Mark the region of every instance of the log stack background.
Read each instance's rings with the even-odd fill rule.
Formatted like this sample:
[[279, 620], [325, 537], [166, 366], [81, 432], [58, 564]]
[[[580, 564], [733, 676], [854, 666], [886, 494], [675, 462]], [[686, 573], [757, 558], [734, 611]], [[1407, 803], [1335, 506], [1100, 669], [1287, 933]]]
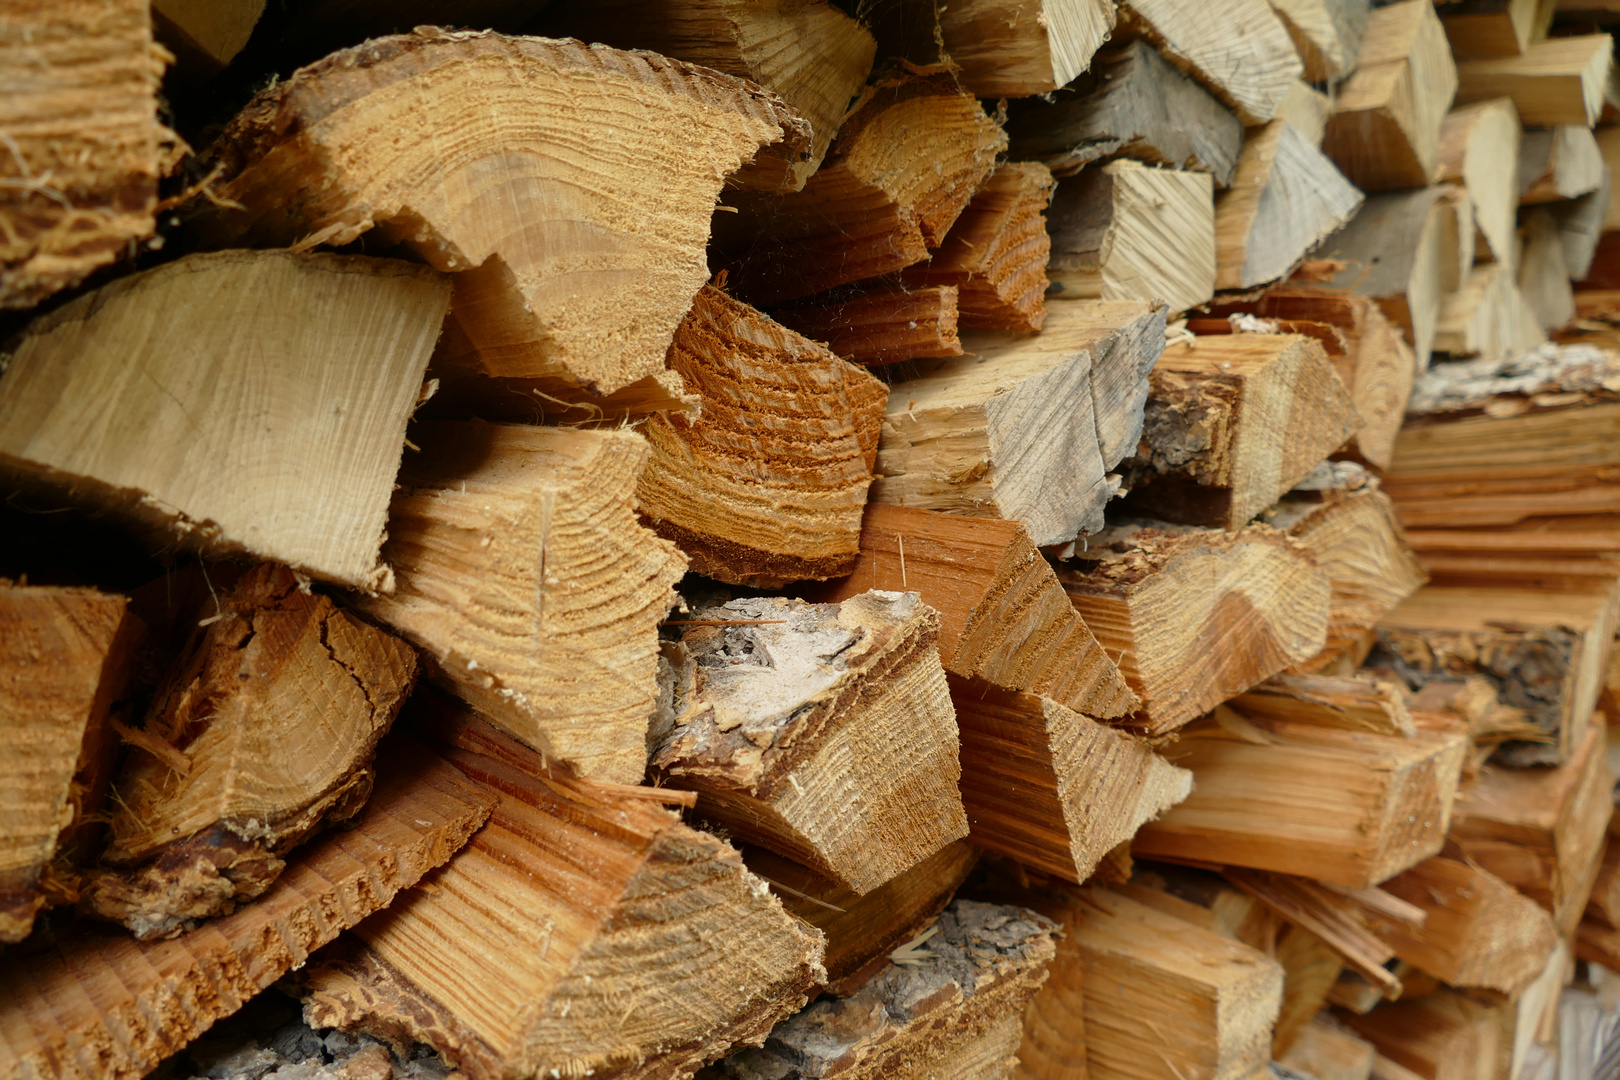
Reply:
[[0, 1078], [390, 1080], [934, 1078], [957, 1080], [1581, 1080], [1620, 1077], [1620, 846], [1610, 848], [1620, 699], [1620, 363], [1620, 101], [1610, 5], [1596, 0], [462, 0], [0, 0], [0, 964]]

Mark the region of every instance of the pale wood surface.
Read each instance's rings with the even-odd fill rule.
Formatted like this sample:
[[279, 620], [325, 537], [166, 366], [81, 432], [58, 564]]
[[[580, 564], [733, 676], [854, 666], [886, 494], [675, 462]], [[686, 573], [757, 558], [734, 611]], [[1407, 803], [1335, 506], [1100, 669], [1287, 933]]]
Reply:
[[433, 271], [401, 262], [346, 256], [234, 251], [189, 257], [112, 283], [31, 323], [0, 384], [0, 463], [11, 473], [120, 511], [155, 529], [164, 541], [278, 560], [313, 576], [360, 588], [387, 591], [393, 574], [379, 558], [390, 486], [402, 457], [405, 429], [448, 299], [448, 285]]
[[1450, 354], [1454, 358], [1479, 357], [1496, 360], [1529, 352], [1547, 340], [1542, 327], [1519, 290], [1511, 265], [1493, 263], [1474, 267], [1459, 290], [1446, 296], [1439, 313], [1434, 346], [1436, 351]]
[[1519, 203], [1524, 204], [1551, 202], [1572, 198], [1596, 190], [1602, 179], [1604, 159], [1592, 130], [1586, 124], [1562, 124], [1555, 127], [1531, 129], [1524, 133], [1518, 160]]
[[1321, 1080], [1370, 1080], [1377, 1051], [1372, 1045], [1347, 1031], [1329, 1019], [1319, 1016], [1307, 1024], [1294, 1044], [1277, 1059], [1283, 1065]]
[[1356, 67], [1371, 8], [1370, 0], [1272, 0], [1272, 5], [1288, 30], [1302, 59], [1305, 80], [1312, 83], [1337, 82], [1347, 77]]
[[1498, 1055], [1503, 1051], [1501, 1006], [1488, 1006], [1472, 1000], [1455, 991], [1443, 989], [1410, 1001], [1385, 1003], [1362, 1017], [1345, 1011], [1338, 1014], [1339, 1021], [1376, 1047], [1381, 1057], [1409, 1073], [1394, 1073], [1386, 1064], [1375, 1065], [1373, 1075], [1391, 1080], [1405, 1080], [1406, 1074], [1432, 1080], [1474, 1080], [1493, 1074]]
[[1092, 57], [1114, 28], [1115, 0], [991, 0], [986, 3], [944, 5], [940, 12], [939, 25], [944, 49], [961, 68], [962, 84], [978, 98], [1022, 97], [1045, 93], [1065, 86], [1088, 68]]
[[[1439, 7], [1452, 51], [1459, 60], [1519, 56], [1530, 45], [1535, 36], [1537, 9], [1550, 6], [1538, 0], [1441, 0]], [[1545, 25], [1540, 36], [1545, 38]]]
[[1416, 728], [1401, 693], [1394, 685], [1363, 674], [1340, 677], [1283, 673], [1276, 675], [1228, 701], [1231, 707], [1247, 717], [1315, 725], [1351, 731], [1367, 731], [1377, 734], [1407, 736], [1415, 734]]
[[[901, 284], [833, 291], [771, 308], [769, 315], [784, 326], [812, 340], [825, 343], [830, 350], [853, 363], [874, 366], [914, 359], [961, 355], [962, 348], [957, 329], [962, 325], [961, 288], [954, 284], [913, 286]], [[1040, 276], [1044, 283], [1044, 264]]]
[[1543, 330], [1550, 332], [1566, 327], [1575, 317], [1575, 301], [1558, 221], [1547, 207], [1539, 207], [1530, 211], [1521, 232], [1522, 246], [1518, 261], [1518, 285], [1529, 312]]
[[1485, 240], [1485, 249], [1495, 261], [1511, 265], [1515, 255], [1516, 211], [1519, 184], [1516, 163], [1519, 159], [1522, 134], [1516, 110], [1510, 99], [1498, 98], [1459, 107], [1448, 113], [1442, 126], [1439, 145], [1440, 181], [1463, 184], [1469, 194], [1478, 230]]
[[1585, 36], [1553, 38], [1528, 46], [1521, 55], [1508, 58], [1469, 60], [1458, 63], [1457, 103], [1462, 104], [1503, 96], [1512, 98], [1525, 127], [1548, 127], [1561, 124], [1595, 125], [1600, 116], [1614, 64], [1612, 39], [1606, 33]]
[[1305, 82], [1297, 81], [1280, 104], [1275, 119], [1285, 120], [1297, 130], [1309, 144], [1319, 149], [1322, 144], [1333, 103], [1328, 96]]
[[1232, 0], [1218, 8], [1186, 0], [1122, 0], [1119, 6], [1119, 26], [1143, 35], [1171, 60], [1227, 104], [1247, 126], [1269, 121], [1292, 82], [1303, 74], [1303, 65], [1285, 26], [1265, 0]]
[[1565, 269], [1572, 281], [1582, 281], [1589, 275], [1606, 232], [1612, 197], [1613, 174], [1605, 161], [1596, 187], [1588, 193], [1550, 207], [1557, 222], [1563, 250]]

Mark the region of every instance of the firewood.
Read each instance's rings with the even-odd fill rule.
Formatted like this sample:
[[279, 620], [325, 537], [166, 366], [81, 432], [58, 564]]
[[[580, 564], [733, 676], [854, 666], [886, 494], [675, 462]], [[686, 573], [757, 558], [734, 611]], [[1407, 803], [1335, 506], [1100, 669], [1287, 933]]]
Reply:
[[1219, 703], [1319, 651], [1325, 638], [1330, 584], [1305, 550], [1276, 530], [1256, 525], [1235, 532], [1171, 526], [1151, 521], [1113, 525], [1091, 541], [1060, 574], [1065, 591], [1142, 702], [1131, 722], [1155, 737], [1175, 730]]
[[[725, 178], [764, 145], [785, 141], [799, 154], [808, 154], [809, 125], [755, 84], [664, 58], [545, 39], [425, 29], [338, 51], [262, 91], [225, 130], [213, 152], [224, 178], [215, 195], [224, 208], [197, 227], [219, 246], [344, 245], [377, 226], [440, 270], [458, 270], [453, 311], [458, 355], [440, 356], [492, 376], [550, 379], [557, 385], [604, 396], [662, 371], [673, 332], [708, 274], [704, 249], [713, 204]], [[432, 132], [457, 132], [452, 159]], [[512, 227], [511, 206], [531, 206], [522, 228]], [[438, 92], [418, 97], [428, 80]]]
[[1539, 321], [1519, 290], [1511, 264], [1493, 263], [1473, 268], [1461, 289], [1445, 297], [1437, 320], [1434, 350], [1456, 358], [1475, 357], [1497, 360], [1531, 351], [1546, 340]]
[[[872, 475], [860, 436], [861, 414], [870, 407], [873, 420], [882, 413], [882, 388], [870, 375], [711, 285], [704, 288], [678, 330], [669, 354], [669, 365], [704, 402], [698, 416], [673, 414], [650, 417], [643, 429], [653, 453], [635, 488], [641, 511], [660, 535], [682, 547], [695, 572], [724, 581], [766, 588], [797, 580], [830, 578], [848, 573], [856, 557], [860, 519]], [[879, 391], [874, 402], [858, 383], [869, 383]]]
[[1607, 33], [1583, 36], [1553, 38], [1526, 46], [1521, 55], [1504, 58], [1467, 60], [1457, 64], [1457, 103], [1462, 104], [1504, 96], [1512, 99], [1525, 127], [1550, 127], [1561, 124], [1595, 125], [1602, 113], [1605, 93], [1614, 67], [1613, 42]]
[[1384, 883], [1381, 888], [1427, 913], [1421, 927], [1371, 914], [1369, 927], [1392, 946], [1398, 956], [1454, 986], [1492, 989], [1516, 997], [1544, 970], [1558, 936], [1550, 916], [1533, 902], [1491, 874], [1477, 867], [1445, 856], [1428, 859]]
[[1086, 881], [1109, 850], [1130, 840], [1142, 824], [1188, 796], [1192, 775], [1168, 765], [1137, 737], [1106, 727], [1047, 698], [952, 678], [952, 695], [961, 732], [962, 795], [974, 844], [1075, 883]]
[[602, 1076], [687, 1076], [737, 1043], [758, 1043], [776, 1022], [796, 1011], [822, 977], [820, 936], [792, 918], [726, 842], [683, 825], [653, 790], [550, 776], [539, 756], [469, 716], [452, 712], [435, 717], [434, 736], [453, 745], [442, 752], [464, 773], [500, 794], [489, 822], [431, 881], [412, 890], [306, 969], [305, 1020], [313, 1026], [368, 1031], [426, 1043], [472, 1080], [543, 1076], [553, 1068]]
[[1345, 442], [1358, 423], [1352, 399], [1318, 342], [1300, 335], [1238, 334], [1206, 337], [1167, 346], [1152, 373], [1138, 456], [1127, 464], [1133, 506], [1165, 519], [1235, 528], [1249, 522]]
[[23, 941], [47, 898], [43, 885], [68, 830], [87, 815], [101, 813], [115, 737], [116, 706], [124, 696], [142, 626], [128, 611], [128, 597], [84, 588], [20, 585], [0, 578], [0, 710], [7, 718], [11, 750], [0, 764], [1, 790], [0, 814], [0, 944]]
[[1416, 728], [1402, 696], [1394, 685], [1365, 675], [1346, 677], [1280, 674], [1229, 700], [1230, 705], [1246, 717], [1405, 737], [1415, 734]]
[[1218, 188], [1229, 185], [1236, 166], [1242, 138], [1242, 124], [1216, 98], [1165, 60], [1153, 47], [1139, 40], [1097, 54], [1090, 72], [1046, 99], [1013, 103], [1008, 124], [1012, 156], [1042, 160], [1058, 176], [1071, 176], [1090, 163], [1118, 156], [1169, 168], [1211, 173]]
[[1205, 173], [1152, 169], [1129, 159], [1085, 170], [1059, 183], [1051, 211], [1052, 252], [1048, 272], [1058, 299], [1081, 298], [1164, 300], [1177, 313], [1209, 300], [1216, 285], [1216, 220], [1211, 177]]
[[776, 142], [747, 164], [733, 180], [733, 184], [763, 190], [799, 191], [819, 166], [841, 122], [850, 99], [859, 92], [871, 69], [878, 45], [864, 25], [832, 5], [804, 3], [786, 5], [750, 0], [730, 0], [718, 6], [687, 0], [606, 0], [587, 4], [555, 5], [546, 11], [543, 24], [548, 37], [573, 37], [622, 49], [644, 49], [750, 81], [779, 96], [811, 125], [808, 155]]
[[1372, 476], [1350, 463], [1330, 463], [1288, 494], [1262, 516], [1262, 521], [1283, 531], [1311, 552], [1330, 584], [1331, 594], [1326, 642], [1321, 652], [1296, 667], [1302, 671], [1315, 671], [1347, 652], [1391, 610], [1422, 585], [1427, 577], [1408, 546], [1393, 507]]
[[1236, 113], [1246, 127], [1268, 122], [1292, 83], [1303, 74], [1303, 65], [1281, 20], [1264, 0], [1238, 0], [1217, 10], [1186, 0], [1121, 0], [1118, 18], [1120, 29], [1142, 35], [1179, 68], [1204, 85]]
[[1347, 77], [1355, 69], [1367, 28], [1371, 5], [1367, 0], [1273, 0], [1272, 5], [1295, 43], [1304, 65], [1303, 78], [1310, 83], [1335, 83]]
[[961, 89], [947, 69], [891, 67], [861, 91], [818, 171], [801, 191], [779, 197], [745, 192], [728, 199], [740, 213], [717, 215], [715, 247], [738, 297], [765, 308], [855, 281], [891, 273], [923, 261], [943, 240], [976, 191], [994, 171], [997, 156], [1006, 149], [1006, 135], [973, 97]]
[[1611, 927], [1620, 928], [1620, 846], [1606, 840], [1601, 855], [1600, 866], [1585, 911], [1585, 918], [1597, 921]]
[[[1549, 6], [1534, 0], [1443, 0], [1438, 6], [1452, 52], [1460, 60], [1519, 56], [1530, 46], [1535, 37], [1538, 8]], [[1542, 25], [1540, 36], [1544, 38], [1546, 28]]]
[[1021, 1041], [1023, 1008], [1043, 983], [1055, 950], [1053, 922], [1027, 909], [959, 900], [947, 907], [933, 927], [910, 946], [895, 951], [891, 963], [848, 997], [823, 998], [773, 1028], [763, 1049], [744, 1049], [724, 1059], [707, 1075], [716, 1080], [800, 1080], [831, 1075], [854, 1080], [900, 1077], [1004, 1077], [1009, 1072]]
[[1580, 920], [1601, 865], [1601, 847], [1612, 807], [1610, 793], [1614, 778], [1605, 759], [1602, 731], [1592, 727], [1568, 762], [1555, 768], [1518, 770], [1489, 766], [1458, 797], [1449, 835], [1464, 859], [1500, 878], [1550, 912], [1561, 934], [1571, 935]]
[[1462, 288], [1475, 264], [1478, 235], [1471, 198], [1465, 188], [1458, 185], [1444, 185], [1441, 201], [1452, 212], [1443, 218], [1443, 250], [1445, 259], [1442, 277], [1442, 291], [1448, 294]]
[[1528, 588], [1429, 585], [1419, 590], [1383, 618], [1378, 628], [1379, 648], [1408, 684], [1416, 688], [1433, 679], [1456, 679], [1479, 673], [1496, 685], [1503, 703], [1524, 710], [1540, 732], [1538, 740], [1506, 744], [1499, 754], [1513, 764], [1552, 764], [1568, 760], [1581, 744], [1607, 670], [1609, 654], [1617, 627], [1617, 598], [1613, 587], [1588, 592], [1539, 590]]
[[862, 554], [851, 576], [808, 591], [811, 599], [836, 603], [868, 590], [915, 591], [940, 614], [939, 653], [943, 665], [950, 674], [1047, 697], [1085, 716], [1104, 720], [1127, 715], [1138, 703], [1116, 666], [1072, 606], [1050, 565], [1041, 557], [1020, 525], [875, 503], [867, 508], [861, 539]]
[[936, 648], [940, 618], [913, 593], [871, 592], [823, 606], [785, 598], [742, 599], [693, 609], [680, 642], [682, 662], [671, 706], [671, 726], [652, 753], [651, 774], [667, 785], [699, 792], [697, 813], [720, 822], [731, 834], [788, 857], [864, 895], [969, 831], [958, 789], [957, 725]]
[[[1046, 269], [1051, 249], [1045, 214], [1055, 186], [1048, 168], [1035, 162], [1013, 162], [999, 167], [978, 191], [929, 260], [901, 272], [900, 282], [910, 288], [956, 287], [959, 324], [966, 329], [1032, 332], [1041, 329], [1045, 317], [1044, 296], [1048, 286]], [[949, 355], [938, 352], [912, 355]]]
[[1320, 1080], [1370, 1080], [1377, 1051], [1371, 1044], [1347, 1031], [1324, 1015], [1312, 1020], [1287, 1052], [1277, 1058], [1280, 1064]]
[[929, 928], [976, 865], [979, 851], [967, 840], [952, 842], [864, 896], [778, 854], [747, 845], [740, 847], [748, 870], [773, 887], [786, 910], [822, 932], [826, 939], [825, 965], [827, 991], [838, 996], [850, 996], [889, 962], [890, 953]]
[[1549, 207], [1557, 223], [1563, 250], [1565, 269], [1571, 279], [1577, 281], [1584, 280], [1589, 274], [1606, 231], [1612, 197], [1612, 173], [1605, 162], [1596, 188], [1585, 194]]
[[495, 801], [492, 791], [471, 782], [421, 744], [395, 737], [379, 756], [379, 780], [370, 800], [349, 828], [329, 833], [296, 854], [286, 871], [261, 898], [222, 918], [172, 940], [136, 942], [123, 932], [82, 926], [49, 942], [27, 957], [27, 976], [0, 981], [0, 1073], [48, 1078], [90, 1077], [94, 1080], [136, 1080], [315, 953], [451, 857], [486, 820]]
[[1313, 147], [1320, 149], [1325, 135], [1326, 127], [1333, 105], [1328, 96], [1302, 81], [1297, 81], [1279, 105], [1276, 119], [1286, 120]]
[[1163, 349], [1164, 307], [1138, 301], [1088, 301], [1054, 304], [1040, 336], [978, 332], [965, 335], [963, 357], [918, 364], [919, 377], [891, 386], [870, 497], [873, 501], [1018, 521], [1038, 547], [1066, 543], [1101, 526], [1103, 507], [1118, 489], [1107, 477], [1134, 442], [1147, 375]]
[[1386, 1080], [1406, 1080], [1407, 1075], [1429, 1080], [1474, 1080], [1495, 1075], [1498, 1055], [1505, 1049], [1501, 1044], [1502, 1006], [1487, 1006], [1450, 990], [1442, 990], [1408, 1001], [1386, 1002], [1362, 1017], [1345, 1011], [1337, 1018], [1359, 1036], [1374, 1045], [1381, 1056], [1409, 1073], [1395, 1074], [1384, 1064], [1375, 1065], [1372, 1076]]
[[398, 573], [399, 587], [392, 596], [355, 598], [362, 610], [405, 636], [434, 658], [430, 671], [496, 723], [532, 746], [590, 776], [635, 783], [644, 772], [646, 732], [656, 695], [657, 625], [676, 600], [672, 588], [686, 568], [675, 548], [636, 523], [634, 487], [648, 457], [646, 442], [634, 433], [471, 422], [421, 423], [412, 434], [422, 449], [407, 460], [393, 504], [386, 550]]
[[155, 699], [142, 730], [130, 736], [131, 754], [118, 778], [104, 869], [89, 873], [83, 887], [83, 907], [127, 926], [138, 938], [173, 937], [264, 892], [283, 870], [285, 854], [321, 828], [353, 817], [363, 806], [376, 779], [371, 759], [415, 682], [416, 655], [406, 643], [338, 610], [330, 599], [301, 591], [292, 572], [268, 563], [253, 570], [219, 600], [219, 609], [189, 645]]
[[1547, 208], [1537, 208], [1528, 215], [1523, 232], [1523, 246], [1518, 262], [1518, 284], [1527, 307], [1542, 329], [1551, 332], [1568, 325], [1575, 316], [1574, 298], [1557, 220]]
[[913, 287], [901, 284], [867, 289], [855, 287], [830, 292], [770, 309], [770, 316], [782, 325], [814, 341], [824, 342], [830, 350], [851, 362], [870, 366], [896, 363], [912, 359], [962, 355], [958, 329], [962, 324], [961, 289], [955, 285]]
[[226, 0], [222, 2], [200, 2], [196, 0], [154, 0], [151, 6], [154, 35], [175, 55], [175, 69], [170, 82], [177, 76], [184, 87], [189, 89], [207, 81], [220, 72], [246, 45], [264, 10], [266, 0]]
[[1441, 128], [1457, 90], [1457, 71], [1433, 0], [1407, 0], [1376, 9], [1368, 20], [1356, 71], [1338, 90], [1323, 143], [1324, 150], [1356, 186], [1366, 191], [1383, 191], [1423, 186], [1436, 180]]
[[1542, 971], [1503, 1013], [1503, 1051], [1498, 1064], [1498, 1075], [1527, 1076], [1527, 1063], [1531, 1061], [1533, 1048], [1538, 1041], [1551, 1040], [1557, 1020], [1562, 989], [1573, 981], [1575, 973], [1574, 954], [1571, 945], [1562, 938], [1557, 938]]
[[1363, 199], [1329, 159], [1286, 120], [1278, 120], [1247, 133], [1232, 186], [1217, 199], [1215, 224], [1217, 255], [1216, 287], [1241, 290], [1287, 276], [1321, 240], [1342, 228], [1355, 214]]
[[1531, 129], [1524, 132], [1518, 162], [1519, 204], [1547, 203], [1575, 197], [1596, 190], [1602, 178], [1604, 159], [1591, 130], [1586, 124], [1563, 124], [1550, 128]]
[[1463, 735], [1420, 732], [1403, 738], [1241, 714], [1224, 705], [1211, 717], [1182, 729], [1180, 741], [1164, 753], [1170, 761], [1194, 773], [1193, 795], [1139, 832], [1131, 847], [1138, 857], [1190, 858], [1308, 877], [1353, 888], [1371, 887], [1441, 851], [1450, 820], [1467, 739]]
[[318, 578], [384, 592], [392, 587], [392, 573], [379, 559], [389, 489], [402, 454], [405, 429], [449, 297], [445, 281], [427, 269], [395, 261], [278, 252], [226, 252], [190, 257], [117, 281], [58, 308], [29, 325], [0, 384], [0, 466], [15, 477], [61, 490], [134, 519], [168, 542], [277, 560]]
[[1089, 67], [1092, 56], [1108, 37], [1115, 19], [1114, 0], [995, 0], [973, 5], [941, 5], [938, 24], [944, 49], [960, 68], [963, 86], [979, 98], [1016, 98], [1046, 93], [1065, 86]]
[[0, 308], [27, 308], [117, 259], [154, 233], [159, 181], [167, 172], [182, 143], [158, 120], [158, 97], [165, 59], [154, 43], [150, 7], [144, 0], [69, 0], [46, 9], [21, 4], [8, 7], [6, 41], [0, 48], [0, 64], [10, 73], [0, 125], [11, 137], [0, 209]]
[[1440, 181], [1464, 186], [1470, 197], [1478, 230], [1492, 259], [1511, 265], [1515, 257], [1516, 216], [1519, 182], [1515, 163], [1519, 160], [1522, 134], [1516, 111], [1510, 99], [1498, 98], [1458, 107], [1445, 116], [1439, 143]]

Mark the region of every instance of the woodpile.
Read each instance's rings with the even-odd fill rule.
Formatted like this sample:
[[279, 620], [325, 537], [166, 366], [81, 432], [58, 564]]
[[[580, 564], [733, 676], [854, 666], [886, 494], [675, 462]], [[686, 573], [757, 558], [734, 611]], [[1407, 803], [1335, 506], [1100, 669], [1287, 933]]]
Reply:
[[1614, 823], [1620, 692], [1620, 122], [1611, 3], [1535, 0], [354, 0], [0, 3], [0, 1080], [1611, 1080], [1620, 1058], [1620, 823]]

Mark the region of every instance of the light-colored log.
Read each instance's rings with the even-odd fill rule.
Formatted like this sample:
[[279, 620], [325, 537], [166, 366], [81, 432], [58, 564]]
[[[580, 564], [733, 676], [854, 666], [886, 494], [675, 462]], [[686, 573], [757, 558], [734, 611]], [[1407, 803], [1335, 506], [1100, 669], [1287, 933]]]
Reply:
[[1311, 83], [1336, 83], [1350, 75], [1355, 69], [1366, 31], [1371, 7], [1369, 0], [1272, 0], [1272, 5], [1289, 31], [1304, 64], [1304, 79]]
[[1516, 251], [1516, 212], [1519, 184], [1516, 166], [1520, 154], [1521, 132], [1516, 109], [1509, 98], [1497, 98], [1458, 107], [1447, 114], [1441, 130], [1439, 153], [1441, 182], [1462, 184], [1469, 194], [1479, 234], [1485, 238], [1484, 248], [1493, 260], [1511, 265]]
[[1534, 349], [1546, 340], [1546, 335], [1519, 290], [1511, 264], [1492, 263], [1474, 267], [1460, 289], [1446, 296], [1437, 321], [1434, 349], [1455, 358], [1480, 357], [1491, 360], [1521, 355]]
[[962, 355], [958, 329], [961, 324], [960, 289], [955, 285], [920, 286], [888, 285], [869, 289], [838, 290], [772, 308], [769, 316], [785, 327], [825, 346], [852, 363], [874, 366], [914, 359]]
[[992, 0], [986, 3], [945, 5], [940, 11], [939, 26], [944, 49], [960, 67], [963, 85], [977, 97], [990, 99], [1024, 97], [1050, 92], [1066, 85], [1087, 69], [1094, 53], [1103, 45], [1114, 25], [1114, 0]]
[[1562, 124], [1555, 127], [1530, 129], [1524, 132], [1518, 162], [1519, 204], [1547, 203], [1572, 198], [1596, 190], [1602, 179], [1604, 159], [1593, 132], [1586, 124]]
[[1457, 100], [1460, 105], [1503, 96], [1511, 98], [1525, 127], [1549, 127], [1561, 124], [1595, 125], [1601, 114], [1614, 63], [1612, 38], [1605, 33], [1584, 36], [1552, 38], [1527, 46], [1521, 55], [1506, 58], [1467, 60], [1458, 64]]
[[[1459, 60], [1520, 56], [1536, 38], [1538, 9], [1551, 6], [1537, 0], [1442, 0], [1438, 5], [1452, 51]], [[1546, 28], [1543, 23], [1539, 37], [1546, 38]]]
[[1319, 1080], [1371, 1080], [1376, 1052], [1371, 1044], [1347, 1031], [1329, 1018], [1327, 1013], [1312, 1019], [1292, 1046], [1277, 1061], [1284, 1066]]
[[1512, 1049], [1503, 1045], [1502, 1026], [1506, 1007], [1484, 1005], [1450, 989], [1443, 989], [1408, 1001], [1386, 1002], [1365, 1015], [1343, 1012], [1337, 1019], [1377, 1048], [1380, 1056], [1372, 1075], [1380, 1080], [1409, 1080], [1410, 1076], [1430, 1080], [1478, 1080], [1495, 1075], [1499, 1056]]
[[1235, 0], [1217, 9], [1186, 0], [1120, 0], [1119, 26], [1141, 34], [1181, 69], [1205, 85], [1249, 126], [1268, 122], [1292, 83], [1303, 74], [1303, 65], [1286, 28], [1266, 0]]

